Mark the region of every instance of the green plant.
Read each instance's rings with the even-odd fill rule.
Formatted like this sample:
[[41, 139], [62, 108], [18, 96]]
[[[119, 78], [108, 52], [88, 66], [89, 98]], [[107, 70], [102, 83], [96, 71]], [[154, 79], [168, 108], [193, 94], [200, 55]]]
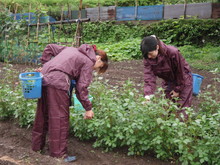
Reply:
[[[181, 162], [183, 164], [215, 164], [220, 160], [219, 153], [219, 142], [220, 138], [219, 133], [219, 128], [220, 106], [219, 101], [212, 98], [212, 96], [204, 94], [200, 96], [206, 98], [200, 106], [198, 112], [190, 108], [186, 110], [190, 119], [186, 122], [181, 122], [176, 118], [175, 113], [178, 109], [176, 105], [168, 100], [164, 99], [164, 95], [160, 89], [158, 92], [159, 97], [155, 97], [150, 104], [144, 104], [144, 99], [132, 86], [132, 82], [128, 81], [122, 88], [114, 87], [106, 87], [106, 85], [95, 82], [90, 90], [94, 98], [94, 106], [95, 118], [91, 121], [82, 120], [82, 116], [78, 115], [74, 111], [72, 114], [72, 128], [76, 136], [77, 136], [81, 139], [95, 139], [94, 147], [103, 147], [107, 151], [119, 147], [128, 147], [128, 155], [144, 155], [144, 153], [149, 152], [155, 153], [158, 158], [165, 160], [167, 159]], [[216, 98], [219, 98], [219, 93], [216, 93]]]

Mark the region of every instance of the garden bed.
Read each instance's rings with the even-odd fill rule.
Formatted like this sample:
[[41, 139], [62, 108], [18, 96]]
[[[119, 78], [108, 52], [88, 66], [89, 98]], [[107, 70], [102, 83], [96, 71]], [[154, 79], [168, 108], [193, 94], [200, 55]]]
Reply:
[[[16, 121], [5, 121], [0, 123], [0, 163], [11, 164], [44, 164], [50, 165], [59, 164], [65, 164], [61, 160], [49, 157], [46, 149], [44, 154], [36, 153], [31, 150], [31, 128], [27, 129], [19, 127]], [[92, 146], [92, 141], [83, 142], [79, 140], [71, 135], [69, 138], [69, 142], [68, 147], [69, 153], [76, 155], [79, 159], [74, 164], [88, 165], [92, 164], [101, 165], [117, 165], [142, 164], [161, 165], [172, 164], [172, 162], [167, 162], [158, 160], [153, 157], [153, 153], [149, 153], [142, 157], [140, 156], [126, 156], [127, 151], [126, 148], [121, 149], [117, 149], [112, 152], [105, 153], [102, 149], [94, 149]], [[110, 62], [109, 71], [103, 76], [105, 81], [106, 79], [110, 85], [119, 86], [123, 85], [125, 81], [129, 78], [134, 82], [136, 88], [143, 94], [143, 66], [141, 60], [132, 60], [134, 61], [114, 62]], [[205, 86], [214, 84], [213, 78], [217, 76], [207, 71], [192, 69], [193, 73], [197, 73], [205, 77], [204, 78], [201, 89], [201, 92], [208, 90]], [[21, 65], [16, 64], [12, 67], [19, 72], [25, 72], [30, 66]], [[201, 101], [198, 97], [193, 97], [193, 106], [197, 106]], [[0, 70], [6, 64], [0, 63]], [[4, 75], [1, 71], [0, 78], [4, 78]], [[160, 80], [158, 80], [158, 87], [160, 83]], [[220, 92], [220, 86], [218, 85], [218, 89]], [[33, 67], [33, 69], [37, 67]]]

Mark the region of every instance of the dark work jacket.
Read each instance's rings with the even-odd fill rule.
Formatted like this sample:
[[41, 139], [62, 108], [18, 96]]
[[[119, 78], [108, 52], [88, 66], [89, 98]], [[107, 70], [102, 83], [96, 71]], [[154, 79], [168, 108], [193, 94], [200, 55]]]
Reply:
[[162, 78], [165, 82], [166, 85], [171, 83], [175, 85], [174, 86], [173, 90], [176, 92], [181, 93], [185, 86], [190, 85], [192, 85], [190, 72], [191, 72], [190, 68], [188, 64], [180, 53], [178, 49], [172, 46], [165, 45], [163, 42], [160, 42], [163, 53], [159, 52], [157, 57], [155, 58], [157, 59], [144, 59], [144, 94], [146, 95], [150, 95], [154, 94], [156, 87], [156, 77]]
[[96, 61], [96, 56], [93, 47], [89, 45], [85, 44], [81, 45], [79, 48], [69, 47], [60, 46], [55, 44], [48, 44], [43, 53], [40, 61], [44, 64], [42, 70], [42, 74], [44, 75], [43, 82], [43, 86], [50, 86], [62, 90], [69, 91], [70, 87], [70, 80], [76, 80], [76, 95], [79, 100], [82, 104], [85, 110], [92, 110], [92, 105], [88, 98], [88, 87], [92, 81], [92, 77], [93, 67]]

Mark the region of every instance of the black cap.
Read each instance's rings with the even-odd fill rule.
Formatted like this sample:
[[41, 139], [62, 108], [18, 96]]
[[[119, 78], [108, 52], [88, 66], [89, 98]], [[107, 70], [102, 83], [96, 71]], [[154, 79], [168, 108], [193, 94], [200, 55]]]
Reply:
[[141, 51], [144, 58], [147, 59], [148, 57], [148, 52], [149, 52], [153, 51], [157, 49], [158, 41], [156, 37], [154, 36], [146, 36], [148, 37], [144, 37], [141, 43]]

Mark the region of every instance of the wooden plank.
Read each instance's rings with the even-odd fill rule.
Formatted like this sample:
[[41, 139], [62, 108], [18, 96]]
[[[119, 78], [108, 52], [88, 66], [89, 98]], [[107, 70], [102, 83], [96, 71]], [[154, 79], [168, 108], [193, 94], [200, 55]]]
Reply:
[[186, 13], [187, 16], [196, 16], [198, 18], [203, 19], [207, 19], [211, 18], [212, 12], [212, 4], [210, 3], [196, 3], [192, 4], [187, 4]]
[[98, 8], [100, 7], [94, 8], [86, 8], [87, 15], [88, 16], [86, 17], [91, 19], [91, 21], [102, 20], [115, 20], [116, 11], [115, 10], [115, 6], [111, 6], [107, 7], [102, 7]]
[[164, 8], [164, 19], [177, 19], [184, 15], [184, 4], [177, 4], [175, 5], [165, 5]]
[[211, 18], [218, 19], [216, 18], [220, 18], [220, 3], [213, 3], [212, 6], [212, 14]]

